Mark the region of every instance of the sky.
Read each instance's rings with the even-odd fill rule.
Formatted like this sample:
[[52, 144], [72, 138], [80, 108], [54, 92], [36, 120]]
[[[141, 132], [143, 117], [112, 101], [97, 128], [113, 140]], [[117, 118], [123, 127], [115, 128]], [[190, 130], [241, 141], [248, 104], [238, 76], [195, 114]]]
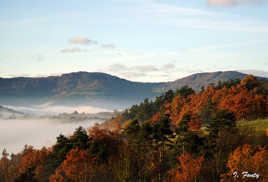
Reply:
[[96, 72], [103, 72], [118, 76], [129, 80], [147, 82], [170, 81], [195, 73], [234, 70], [253, 73], [268, 77], [268, 2], [263, 0], [135, 0], [47, 0], [0, 0], [0, 77], [35, 76], [35, 77], [57, 75], [64, 73], [81, 71]]

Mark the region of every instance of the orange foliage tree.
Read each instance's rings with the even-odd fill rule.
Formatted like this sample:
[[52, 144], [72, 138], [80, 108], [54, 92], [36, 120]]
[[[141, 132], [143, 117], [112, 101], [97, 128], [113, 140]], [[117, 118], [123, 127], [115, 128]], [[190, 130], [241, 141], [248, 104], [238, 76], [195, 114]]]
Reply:
[[2, 158], [0, 160], [0, 181], [8, 181], [9, 177], [9, 168], [11, 164], [10, 160], [8, 158], [8, 154], [4, 148], [4, 151], [2, 153]]
[[46, 148], [42, 148], [41, 150], [32, 149], [34, 148], [30, 146], [31, 147], [26, 148], [24, 156], [22, 158], [20, 165], [19, 171], [20, 173], [24, 173], [27, 169], [31, 168], [35, 169], [35, 172], [38, 176], [38, 173], [42, 167], [42, 166], [45, 162], [45, 160], [49, 152]]
[[93, 170], [92, 169], [95, 161], [94, 158], [90, 157], [88, 152], [84, 150], [79, 150], [77, 147], [69, 152], [66, 158], [64, 161], [56, 171], [56, 173], [50, 177], [50, 181], [53, 182], [62, 182], [66, 180], [65, 178], [70, 179], [75, 182], [86, 181], [90, 181], [92, 174]]
[[165, 113], [170, 114], [170, 118], [173, 125], [177, 125], [182, 119], [185, 114], [196, 116], [201, 116], [203, 111], [207, 108], [209, 104], [210, 109], [217, 110], [227, 110], [235, 114], [237, 120], [248, 120], [267, 117], [268, 115], [268, 91], [260, 83], [257, 79], [250, 75], [243, 79], [240, 84], [229, 87], [224, 86], [221, 88], [216, 88], [213, 86], [209, 86], [207, 89], [200, 93], [194, 93], [186, 97], [183, 97], [179, 95], [173, 98], [171, 102], [164, 105], [165, 109]]
[[184, 182], [194, 182], [197, 177], [198, 176], [203, 163], [204, 159], [203, 157], [198, 157], [200, 158], [194, 159], [189, 153], [185, 153], [185, 154], [178, 157], [179, 164], [178, 165], [178, 166], [173, 169], [172, 168], [169, 172], [170, 177], [168, 181], [169, 182], [179, 182], [177, 181]]
[[[268, 165], [268, 152], [265, 148], [259, 147], [256, 151], [251, 145], [245, 144], [245, 145], [237, 147], [230, 155], [227, 164], [227, 166], [229, 170], [227, 173], [222, 175], [223, 179], [230, 178], [231, 178], [235, 181], [241, 181], [241, 180], [245, 182], [254, 180], [257, 181], [264, 181], [265, 174], [267, 174], [267, 173]], [[255, 176], [253, 177], [248, 177], [248, 174], [253, 175]]]

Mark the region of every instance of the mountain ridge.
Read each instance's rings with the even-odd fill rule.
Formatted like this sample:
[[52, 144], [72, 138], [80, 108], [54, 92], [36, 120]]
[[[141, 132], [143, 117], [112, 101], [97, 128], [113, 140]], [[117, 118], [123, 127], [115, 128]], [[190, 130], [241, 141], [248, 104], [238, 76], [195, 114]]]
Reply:
[[180, 88], [186, 85], [187, 85], [197, 91], [199, 91], [203, 85], [204, 88], [210, 84], [217, 84], [219, 80], [220, 81], [225, 81], [233, 79], [241, 79], [248, 75], [237, 71], [218, 71], [216, 72], [205, 72], [193, 74], [186, 77], [181, 78], [171, 82], [169, 82], [167, 88], [164, 90], [166, 91], [170, 89], [175, 89]]
[[202, 73], [198, 73], [170, 82], [135, 82], [105, 73], [99, 72], [75, 72], [63, 74], [60, 76], [36, 77], [24, 77], [4, 78], [0, 78], [0, 96], [1, 104], [10, 105], [40, 104], [51, 101], [57, 105], [91, 105], [106, 108], [118, 108], [118, 106], [129, 106], [140, 102], [145, 98], [153, 98], [170, 89], [177, 89], [187, 85], [197, 91], [203, 86], [205, 87], [210, 84], [215, 84], [219, 81], [226, 81], [232, 79], [241, 79], [248, 75], [235, 71], [223, 71]]
[[4, 106], [1, 106], [0, 104], [0, 118], [4, 118], [4, 119], [8, 118], [12, 118], [20, 116], [24, 116], [24, 113], [22, 112], [17, 111]]

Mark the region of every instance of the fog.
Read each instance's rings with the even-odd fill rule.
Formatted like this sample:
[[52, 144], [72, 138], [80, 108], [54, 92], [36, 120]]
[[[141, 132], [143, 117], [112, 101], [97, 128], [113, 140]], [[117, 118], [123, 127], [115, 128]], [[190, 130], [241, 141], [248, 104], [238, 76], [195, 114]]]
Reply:
[[81, 112], [92, 113], [103, 112], [107, 112], [111, 110], [96, 107], [90, 106], [69, 106], [55, 105], [51, 105], [48, 103], [45, 104], [39, 105], [34, 105], [30, 107], [22, 106], [2, 105], [5, 107], [28, 114], [42, 115], [45, 114], [57, 114], [65, 112], [66, 113], [71, 113], [75, 111]]
[[96, 123], [101, 123], [101, 121], [93, 120], [88, 121], [72, 122], [66, 122], [55, 120], [42, 119], [40, 120], [32, 119], [22, 120], [24, 119], [6, 120], [0, 119], [0, 149], [1, 153], [4, 148], [6, 148], [8, 153], [15, 153], [19, 152], [23, 150], [25, 144], [34, 146], [36, 148], [40, 148], [43, 146], [49, 146], [53, 145], [56, 141], [56, 137], [63, 134], [68, 136], [72, 134], [74, 130], [80, 126], [85, 127], [83, 128], [88, 128], [92, 126]]

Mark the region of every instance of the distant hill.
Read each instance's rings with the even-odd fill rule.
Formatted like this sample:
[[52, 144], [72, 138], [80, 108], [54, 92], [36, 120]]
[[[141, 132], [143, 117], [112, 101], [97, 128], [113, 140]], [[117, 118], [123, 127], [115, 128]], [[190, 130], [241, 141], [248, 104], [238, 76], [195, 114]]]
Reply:
[[194, 74], [168, 83], [164, 88], [165, 91], [172, 89], [175, 89], [180, 88], [186, 85], [192, 88], [197, 91], [203, 86], [206, 87], [210, 84], [216, 84], [220, 81], [225, 81], [235, 79], [241, 79], [248, 75], [246, 74], [234, 71], [224, 71], [226, 72], [218, 71], [220, 72], [201, 73]]
[[0, 106], [0, 118], [5, 118], [3, 119], [10, 118], [19, 117], [24, 116], [24, 113], [17, 111], [16, 111], [12, 109], [7, 108], [2, 106]]
[[0, 78], [0, 96], [1, 104], [10, 105], [34, 105], [43, 104], [47, 102], [57, 105], [89, 105], [113, 109], [123, 108], [140, 102], [145, 98], [152, 98], [170, 89], [176, 89], [186, 85], [198, 91], [202, 86], [206, 86], [211, 83], [216, 83], [220, 80], [241, 79], [247, 75], [242, 73], [233, 71], [228, 71], [226, 72], [200, 73], [191, 75], [187, 77], [176, 80], [172, 82], [147, 83], [130, 81], [104, 73], [92, 72], [93, 73], [85, 72], [77, 72], [65, 74], [59, 76], [55, 76], [35, 78], [28, 77], [6, 78]]
[[151, 98], [159, 94], [158, 89], [166, 83], [151, 83], [133, 82], [114, 76], [108, 74], [95, 72], [91, 73], [85, 72], [76, 72], [74, 73], [64, 74], [60, 76], [56, 76], [36, 78], [23, 77], [4, 79], [6, 78], [0, 78], [0, 97], [1, 103], [14, 105], [15, 104], [24, 105], [41, 104], [48, 102], [60, 105], [93, 105], [101, 107], [117, 108], [122, 105], [129, 105], [141, 101], [146, 97]]
[[[0, 94], [9, 96], [59, 96], [82, 95], [121, 95], [126, 93], [124, 92], [134, 92], [138, 91], [138, 93], [149, 90], [152, 92], [152, 88], [157, 87], [162, 83], [146, 83], [134, 82], [123, 79], [118, 77], [103, 73], [99, 73], [95, 72], [91, 73], [85, 72], [76, 72], [74, 73], [64, 74], [60, 76], [42, 77], [38, 78], [24, 77], [10, 78], [8, 79], [0, 78]], [[117, 92], [120, 90], [122, 92]]]

